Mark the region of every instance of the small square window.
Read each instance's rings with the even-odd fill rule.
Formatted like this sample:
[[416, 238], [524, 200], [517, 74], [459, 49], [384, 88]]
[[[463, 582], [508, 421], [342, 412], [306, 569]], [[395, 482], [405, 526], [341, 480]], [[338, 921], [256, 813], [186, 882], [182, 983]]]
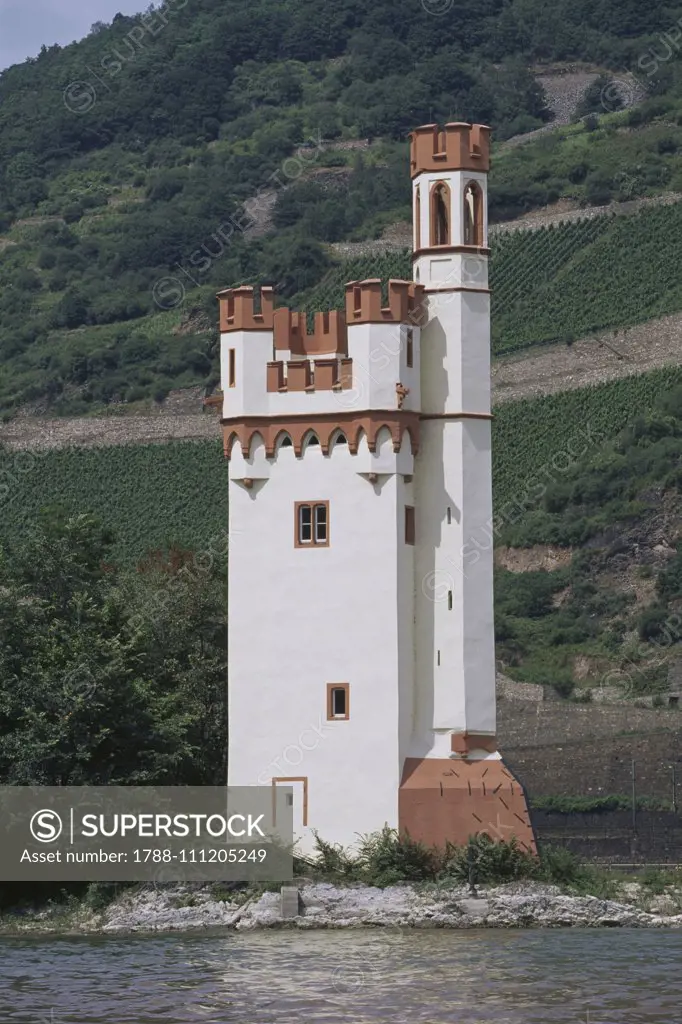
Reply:
[[300, 502], [295, 504], [295, 543], [296, 547], [309, 546], [329, 546], [329, 502]]
[[349, 684], [345, 683], [327, 684], [327, 720], [349, 720]]

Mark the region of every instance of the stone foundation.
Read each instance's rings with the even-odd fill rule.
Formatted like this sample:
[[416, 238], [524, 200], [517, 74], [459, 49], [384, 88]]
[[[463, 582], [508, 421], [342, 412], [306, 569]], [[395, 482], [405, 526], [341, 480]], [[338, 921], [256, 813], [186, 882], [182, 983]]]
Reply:
[[399, 830], [428, 846], [444, 847], [448, 841], [457, 845], [465, 845], [471, 835], [485, 833], [495, 840], [509, 841], [513, 835], [522, 847], [533, 853], [537, 852], [525, 794], [520, 784], [500, 759], [471, 760], [457, 759], [430, 759], [408, 758], [405, 763], [399, 796]]

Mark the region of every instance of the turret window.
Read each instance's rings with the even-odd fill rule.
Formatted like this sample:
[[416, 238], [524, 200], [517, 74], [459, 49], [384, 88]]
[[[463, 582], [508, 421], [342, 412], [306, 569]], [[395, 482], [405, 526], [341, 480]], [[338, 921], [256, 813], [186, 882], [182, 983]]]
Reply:
[[329, 502], [314, 502], [306, 503], [300, 502], [295, 504], [295, 516], [296, 524], [295, 543], [297, 547], [319, 546], [329, 546]]
[[448, 185], [443, 182], [439, 182], [434, 187], [431, 194], [431, 246], [437, 246], [450, 245], [450, 191]]
[[327, 720], [349, 720], [349, 684], [345, 683], [336, 683], [334, 684], [327, 684]]
[[464, 190], [463, 224], [464, 226], [463, 235], [464, 245], [483, 246], [483, 204], [481, 188], [475, 183], [471, 181]]

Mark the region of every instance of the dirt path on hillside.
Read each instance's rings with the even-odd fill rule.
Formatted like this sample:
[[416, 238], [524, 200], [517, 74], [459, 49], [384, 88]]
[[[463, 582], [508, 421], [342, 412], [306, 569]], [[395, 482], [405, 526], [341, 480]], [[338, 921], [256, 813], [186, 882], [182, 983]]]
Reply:
[[[614, 334], [610, 332], [581, 340], [570, 346], [560, 345], [542, 348], [496, 360], [492, 370], [493, 405], [551, 394], [605, 382], [669, 365], [682, 365], [682, 313], [669, 316]], [[0, 444], [13, 449], [45, 450], [72, 446], [85, 447], [166, 442], [178, 440], [220, 440], [219, 416], [214, 410], [202, 412], [201, 389], [191, 389], [184, 393], [176, 393], [172, 410], [182, 407], [186, 411], [159, 411], [155, 415], [113, 416], [72, 419], [44, 419], [39, 417], [21, 416], [9, 423], [0, 425]]]
[[492, 370], [493, 403], [498, 404], [581, 388], [652, 370], [668, 365], [682, 364], [682, 314], [674, 314], [616, 332], [610, 331], [578, 341], [569, 346], [564, 344], [538, 348], [496, 360]]
[[152, 416], [108, 416], [104, 417], [45, 419], [34, 417], [20, 417], [7, 424], [0, 425], [0, 444], [16, 450], [48, 450], [71, 446], [90, 447], [148, 443], [165, 443], [178, 440], [220, 440], [219, 416], [214, 412], [198, 412], [194, 414], [166, 416], [162, 413]]

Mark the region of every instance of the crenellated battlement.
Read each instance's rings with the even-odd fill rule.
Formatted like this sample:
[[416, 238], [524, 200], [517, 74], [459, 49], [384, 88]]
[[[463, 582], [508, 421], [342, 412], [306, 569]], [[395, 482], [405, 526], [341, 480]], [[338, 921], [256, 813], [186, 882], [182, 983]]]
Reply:
[[388, 306], [382, 307], [382, 283], [380, 279], [368, 279], [360, 282], [351, 282], [346, 285], [345, 294], [346, 320], [348, 325], [362, 323], [390, 323], [420, 326], [425, 319], [424, 287], [411, 281], [392, 279], [388, 281]]
[[447, 123], [443, 128], [435, 124], [421, 126], [410, 133], [411, 149], [410, 157], [412, 178], [424, 172], [467, 170], [478, 171], [488, 173], [490, 166], [490, 138], [491, 130], [488, 126], [461, 122]]
[[253, 286], [243, 286], [226, 289], [218, 293], [220, 317], [219, 325], [221, 332], [248, 330], [271, 330], [273, 326], [275, 296], [272, 287], [264, 287], [260, 289], [260, 312], [256, 309], [255, 294]]
[[276, 310], [274, 316], [274, 342], [276, 351], [289, 351], [292, 355], [305, 356], [328, 354], [347, 355], [347, 337], [346, 320], [344, 314], [338, 311], [315, 312], [313, 333], [309, 334], [307, 328], [307, 313], [297, 312], [283, 307]]
[[238, 416], [321, 415], [342, 408], [417, 411], [420, 407], [420, 327], [424, 321], [426, 300], [422, 284], [395, 279], [388, 282], [388, 305], [382, 305], [382, 281], [373, 279], [346, 284], [346, 311], [315, 312], [314, 331], [308, 333], [306, 313], [282, 307], [274, 310], [275, 299], [272, 289], [262, 289], [259, 310], [251, 287], [242, 287], [221, 291], [221, 377], [223, 419]]
[[347, 390], [352, 389], [352, 358], [330, 358], [313, 360], [303, 359], [285, 361], [281, 360], [267, 362], [267, 392], [272, 393], [303, 392]]
[[285, 392], [347, 390], [352, 387], [352, 358], [304, 360], [274, 361], [267, 363], [267, 392]]

